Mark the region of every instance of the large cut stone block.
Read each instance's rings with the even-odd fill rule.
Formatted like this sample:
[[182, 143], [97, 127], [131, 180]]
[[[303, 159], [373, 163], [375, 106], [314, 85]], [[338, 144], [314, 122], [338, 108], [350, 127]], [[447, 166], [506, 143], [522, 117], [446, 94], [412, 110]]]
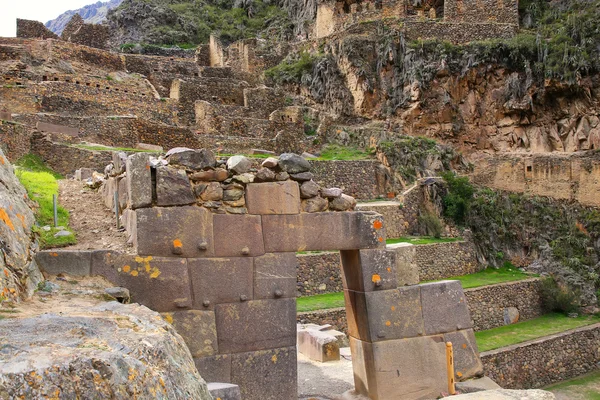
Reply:
[[282, 348], [242, 353], [232, 355], [231, 382], [240, 386], [242, 399], [247, 400], [297, 400], [297, 355], [295, 346]]
[[161, 166], [156, 168], [156, 186], [157, 206], [168, 206], [187, 205], [195, 203], [196, 199], [190, 182], [184, 169], [177, 170], [166, 166]]
[[421, 299], [423, 310], [423, 314], [425, 329], [425, 334], [429, 335], [434, 334], [443, 333], [472, 328], [473, 326], [466, 300], [462, 287], [459, 281], [442, 281], [419, 285], [421, 289]]
[[246, 188], [246, 202], [249, 213], [265, 215], [272, 214], [300, 214], [300, 195], [298, 183], [294, 181], [284, 181], [282, 182], [261, 183], [249, 184]]
[[35, 256], [36, 261], [41, 270], [49, 274], [54, 275], [62, 273], [75, 276], [89, 276], [91, 272], [91, 262], [92, 252], [87, 250], [60, 250], [56, 251], [40, 251]]
[[174, 257], [209, 257], [214, 256], [214, 247], [212, 233], [213, 229], [212, 214], [207, 209], [193, 206], [171, 208], [161, 208], [155, 207], [136, 211], [136, 239], [134, 243], [137, 247], [137, 253], [141, 255], [169, 256]]
[[133, 209], [152, 206], [152, 193], [153, 189], [152, 185], [151, 168], [149, 158], [150, 156], [146, 153], [137, 153], [128, 157], [126, 164], [127, 174], [126, 178], [127, 182], [127, 188], [129, 203], [129, 207]]
[[424, 327], [419, 287], [411, 286], [391, 290], [372, 292], [358, 292], [345, 290], [346, 308], [349, 335], [365, 341], [371, 342], [420, 336], [424, 334]]
[[419, 283], [419, 271], [418, 266], [415, 260], [416, 258], [416, 248], [413, 244], [407, 243], [396, 243], [398, 244], [387, 245], [387, 250], [395, 252], [396, 265], [397, 281], [398, 286], [415, 285]]
[[92, 275], [102, 276], [114, 284], [129, 289], [133, 301], [144, 305], [157, 312], [173, 311], [184, 308], [192, 307], [192, 299], [186, 259], [154, 257], [150, 256], [144, 257], [103, 250], [92, 252]]
[[220, 353], [230, 353], [290, 346], [295, 345], [296, 337], [296, 299], [279, 299], [277, 300], [256, 300], [238, 303], [215, 305], [219, 348]]
[[376, 213], [368, 212], [325, 212], [321, 213], [304, 213], [296, 215], [262, 215], [266, 252], [290, 252], [318, 250], [348, 250], [370, 248], [376, 248], [385, 246], [385, 233], [382, 216]]
[[442, 392], [447, 392], [445, 344], [442, 336], [438, 335], [370, 343], [350, 337], [350, 342], [356, 391], [372, 400], [403, 399], [409, 400], [438, 398]]
[[269, 253], [254, 259], [254, 299], [261, 299], [284, 298], [291, 298], [296, 297], [297, 272], [298, 261], [295, 253]]
[[216, 257], [257, 256], [265, 253], [261, 220], [261, 216], [249, 215], [214, 215], [214, 229], [213, 227], [215, 245], [214, 245]]
[[198, 358], [194, 358], [194, 362], [198, 371], [204, 380], [208, 382], [231, 382], [231, 364], [232, 356], [228, 354], [221, 354], [212, 356]]
[[483, 374], [483, 366], [479, 356], [477, 345], [474, 334], [473, 329], [463, 330], [444, 334], [444, 341], [453, 343], [454, 363], [455, 377], [456, 381], [463, 381]]
[[341, 255], [343, 274], [343, 285], [345, 289], [364, 292], [379, 290], [395, 289], [397, 286], [397, 278], [395, 257], [395, 253], [384, 249], [367, 249], [365, 250], [357, 250], [341, 251]]
[[344, 342], [345, 335], [341, 332], [334, 330], [320, 330], [318, 326], [313, 327], [309, 325], [297, 325], [297, 344], [299, 352], [312, 360], [320, 362], [336, 361], [340, 359], [340, 341]]
[[214, 309], [215, 304], [240, 302], [241, 299], [252, 300], [253, 296], [253, 262], [252, 258], [233, 257], [231, 258], [222, 258], [188, 259], [188, 263], [191, 277], [194, 294], [194, 308], [201, 309]]
[[242, 400], [239, 386], [235, 384], [214, 382], [215, 383], [208, 383], [208, 389], [213, 399], [218, 400]]
[[170, 323], [183, 338], [193, 357], [199, 357], [210, 356], [218, 353], [218, 345], [217, 340], [215, 316], [214, 312], [208, 311], [187, 310], [164, 313], [162, 315], [165, 320]]

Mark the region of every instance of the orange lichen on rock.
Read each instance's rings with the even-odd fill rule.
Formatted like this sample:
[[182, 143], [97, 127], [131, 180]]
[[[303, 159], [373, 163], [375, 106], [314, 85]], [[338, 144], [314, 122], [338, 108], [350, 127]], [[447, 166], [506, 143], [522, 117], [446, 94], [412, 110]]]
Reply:
[[6, 209], [0, 208], [0, 220], [1, 220], [13, 231], [15, 230], [14, 226], [11, 220], [5, 210]]

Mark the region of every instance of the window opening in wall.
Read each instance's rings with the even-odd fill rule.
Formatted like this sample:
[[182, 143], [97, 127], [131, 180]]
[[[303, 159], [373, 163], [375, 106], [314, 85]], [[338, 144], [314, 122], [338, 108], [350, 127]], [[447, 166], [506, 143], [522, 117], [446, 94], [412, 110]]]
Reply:
[[527, 172], [532, 172], [532, 165], [531, 167], [530, 165], [526, 167]]
[[54, 81], [59, 81], [59, 79], [60, 78], [56, 77], [55, 76]]
[[42, 81], [47, 81], [47, 76], [42, 76]]

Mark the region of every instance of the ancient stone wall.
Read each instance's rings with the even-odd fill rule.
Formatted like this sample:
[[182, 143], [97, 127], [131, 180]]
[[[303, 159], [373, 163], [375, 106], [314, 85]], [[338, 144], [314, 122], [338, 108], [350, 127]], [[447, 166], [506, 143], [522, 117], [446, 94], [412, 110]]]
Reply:
[[[540, 279], [535, 278], [525, 280], [516, 282], [510, 282], [476, 288], [465, 289], [465, 294], [474, 323], [476, 331], [489, 329], [505, 325], [505, 321], [510, 321], [517, 314], [520, 321], [531, 319], [541, 316], [544, 312], [542, 304], [541, 285]], [[518, 314], [515, 313], [508, 308], [516, 308]]]
[[343, 332], [348, 336], [348, 326], [346, 318], [346, 308], [334, 308], [336, 309], [320, 310], [309, 312], [299, 312], [297, 315], [297, 322], [303, 324], [315, 323], [321, 325], [331, 325], [333, 329]]
[[326, 252], [328, 253], [308, 254], [301, 254], [297, 255], [298, 266], [297, 267], [297, 288], [298, 296], [308, 296], [316, 294], [341, 292], [343, 290], [341, 266], [339, 252]]
[[30, 152], [31, 148], [31, 140], [32, 132], [28, 127], [18, 123], [6, 121], [0, 121], [0, 147], [5, 155], [7, 156], [10, 161], [14, 162]]
[[472, 24], [484, 23], [486, 22], [492, 24], [500, 23], [516, 25], [517, 28], [519, 23], [518, 4], [518, 0], [444, 0], [444, 21], [453, 22], [462, 22]]
[[367, 211], [373, 211], [383, 215], [387, 225], [388, 238], [397, 238], [413, 234], [417, 231], [417, 215], [411, 212], [411, 208], [405, 208], [404, 204], [397, 202], [391, 201], [388, 202], [361, 203], [357, 205], [357, 209]]
[[592, 151], [572, 154], [550, 155], [541, 154], [533, 155], [507, 155], [484, 158], [475, 163], [475, 170], [472, 176], [473, 182], [485, 186], [497, 189], [542, 196], [565, 200], [575, 200], [585, 205], [600, 206], [600, 199], [595, 194], [600, 188], [599, 180], [600, 174], [600, 154]]
[[481, 357], [484, 364], [485, 374], [504, 388], [538, 388], [586, 374], [596, 369], [600, 359], [600, 350], [598, 346], [600, 339], [600, 323], [557, 334], [495, 350], [481, 353]]
[[486, 268], [477, 262], [476, 255], [476, 251], [473, 243], [465, 241], [456, 242], [429, 244], [415, 246], [415, 255], [414, 261], [417, 265], [419, 270], [419, 280], [423, 281], [444, 279], [449, 277], [470, 274]]
[[61, 38], [66, 41], [76, 43], [87, 46], [100, 49], [108, 49], [108, 44], [110, 37], [110, 31], [108, 25], [96, 24], [86, 24], [83, 19], [79, 14], [75, 14], [66, 25], [61, 35]]
[[347, 193], [358, 199], [374, 199], [383, 194], [383, 190], [378, 179], [378, 170], [379, 162], [373, 160], [357, 161], [321, 161], [313, 160], [310, 161], [316, 181], [323, 186], [334, 187], [338, 187], [342, 189]]
[[17, 19], [17, 29], [16, 34], [17, 38], [24, 38], [47, 39], [59, 39], [59, 37], [44, 26], [44, 24], [38, 21], [27, 20], [21, 19]]
[[[476, 40], [497, 39], [508, 39], [516, 35], [518, 31], [518, 24], [498, 23], [461, 22], [417, 21], [411, 21], [404, 22], [403, 29], [406, 39], [411, 40], [441, 39], [456, 43], [465, 43]], [[514, 14], [517, 18], [519, 14]]]

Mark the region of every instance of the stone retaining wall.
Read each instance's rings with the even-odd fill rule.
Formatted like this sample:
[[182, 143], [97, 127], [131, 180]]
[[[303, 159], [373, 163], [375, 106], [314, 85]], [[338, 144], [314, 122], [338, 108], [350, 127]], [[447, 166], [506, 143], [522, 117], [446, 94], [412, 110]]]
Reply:
[[519, 320], [526, 320], [538, 317], [543, 314], [541, 294], [541, 281], [538, 277], [521, 281], [504, 283], [476, 288], [465, 289], [465, 293], [476, 331], [489, 329], [504, 325], [504, 319], [509, 307], [513, 307], [517, 309], [519, 313]]
[[373, 199], [384, 194], [384, 185], [381, 178], [378, 180], [380, 163], [374, 160], [354, 161], [344, 161], [340, 160], [332, 161], [319, 161], [311, 160], [312, 171], [315, 176], [315, 181], [322, 186], [333, 187], [338, 187], [344, 190], [344, 192], [358, 199]]
[[525, 388], [537, 388], [582, 375], [597, 369], [600, 361], [600, 324], [595, 324], [590, 326], [568, 331], [527, 342], [499, 349], [481, 353], [481, 357], [486, 374], [504, 388], [518, 389]]
[[[538, 317], [543, 314], [541, 304], [539, 288], [540, 279], [536, 278], [522, 281], [499, 284], [464, 290], [465, 295], [473, 322], [473, 329], [477, 331], [489, 329], [504, 325], [504, 310], [509, 307], [516, 307], [519, 311], [521, 321]], [[347, 332], [345, 309], [332, 309], [298, 313], [297, 320], [302, 323], [331, 324], [339, 331]]]
[[411, 215], [406, 215], [404, 205], [398, 202], [387, 201], [385, 202], [363, 203], [357, 205], [357, 210], [372, 211], [382, 214], [386, 223], [388, 237], [395, 238], [408, 235], [414, 230], [410, 228], [416, 226], [416, 218], [411, 218]]
[[423, 281], [444, 279], [450, 277], [470, 274], [482, 270], [484, 267], [477, 262], [475, 248], [471, 242], [463, 241], [458, 242], [438, 243], [415, 246], [415, 257], [414, 261], [419, 269], [419, 280]]
[[329, 253], [305, 254], [298, 254], [296, 257], [298, 262], [297, 271], [297, 288], [298, 296], [308, 296], [316, 294], [340, 292], [343, 291], [340, 263], [340, 256], [339, 252], [327, 252]]

